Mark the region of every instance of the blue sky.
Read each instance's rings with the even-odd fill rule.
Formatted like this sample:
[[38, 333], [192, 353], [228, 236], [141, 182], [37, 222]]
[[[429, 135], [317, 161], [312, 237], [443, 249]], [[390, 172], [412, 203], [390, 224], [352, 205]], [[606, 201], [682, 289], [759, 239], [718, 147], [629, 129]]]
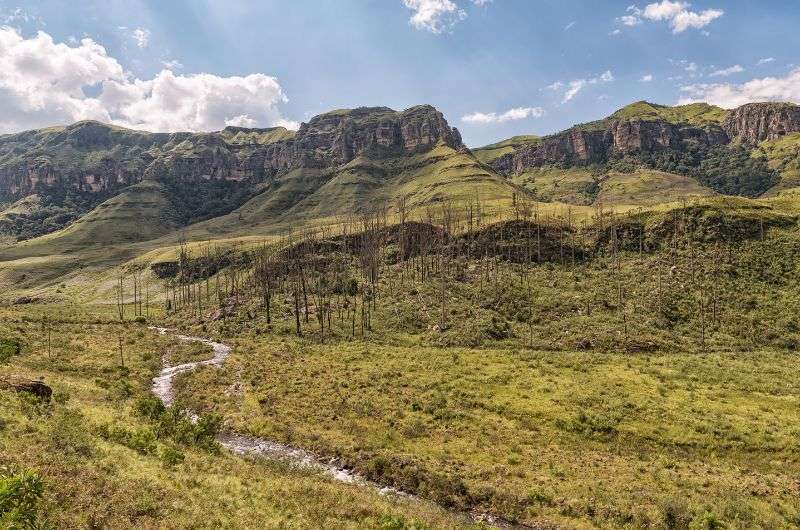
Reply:
[[[380, 104], [399, 109], [428, 102], [441, 110], [472, 147], [518, 134], [544, 134], [607, 115], [623, 105], [641, 99], [667, 104], [688, 100], [707, 100], [727, 107], [758, 99], [800, 99], [800, 72], [796, 71], [800, 1], [726, 1], [664, 2], [533, 0], [404, 0], [144, 1], [0, 1], [0, 25], [7, 25], [6, 48], [19, 75], [13, 79], [0, 68], [0, 102], [15, 118], [0, 122], [4, 132], [89, 116], [144, 128], [211, 128], [228, 123], [263, 126], [282, 123], [292, 126], [329, 109]], [[50, 101], [50, 93], [33, 100], [29, 72], [64, 67], [56, 82], [68, 93]], [[47, 63], [62, 53], [81, 66]], [[157, 86], [169, 86], [168, 97], [156, 97]], [[29, 54], [42, 54], [35, 69], [30, 67]], [[44, 73], [38, 85], [55, 84]], [[208, 95], [194, 103], [194, 90]], [[0, 67], [4, 53], [0, 39]]]

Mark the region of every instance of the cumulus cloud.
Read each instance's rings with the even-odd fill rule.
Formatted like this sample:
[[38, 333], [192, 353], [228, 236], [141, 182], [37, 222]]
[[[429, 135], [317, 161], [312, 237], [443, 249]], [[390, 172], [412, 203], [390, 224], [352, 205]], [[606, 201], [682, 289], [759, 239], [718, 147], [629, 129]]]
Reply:
[[800, 69], [796, 69], [782, 77], [767, 77], [753, 80], [740, 84], [726, 83], [704, 84], [694, 84], [680, 87], [685, 96], [680, 100], [681, 104], [703, 101], [725, 108], [733, 108], [751, 102], [776, 101], [789, 101], [800, 103]]
[[680, 1], [662, 0], [662, 1], [646, 5], [644, 9], [634, 5], [628, 7], [625, 15], [618, 18], [619, 23], [626, 26], [634, 26], [640, 24], [645, 20], [652, 21], [664, 21], [668, 23], [674, 33], [681, 33], [691, 28], [696, 29], [703, 28], [724, 14], [722, 9], [708, 9], [698, 12], [689, 10], [691, 3]]
[[743, 72], [744, 68], [738, 64], [727, 68], [715, 70], [708, 75], [711, 77], [726, 77], [734, 74]]
[[[414, 12], [409, 21], [411, 25], [418, 29], [430, 31], [435, 34], [439, 34], [449, 30], [458, 22], [467, 17], [467, 12], [463, 9], [453, 0], [403, 0], [403, 5]], [[470, 0], [473, 5], [481, 7], [488, 5], [493, 0]]]
[[466, 12], [451, 0], [403, 0], [404, 5], [415, 12], [408, 21], [416, 28], [429, 31], [433, 33], [438, 34], [449, 29], [457, 22], [466, 17]]
[[604, 83], [608, 83], [614, 81], [614, 77], [610, 70], [605, 72], [595, 77], [576, 79], [565, 83], [558, 81], [546, 87], [547, 89], [558, 92], [563, 90], [562, 99], [562, 104], [571, 100], [581, 91], [588, 86]]
[[169, 132], [181, 130], [198, 131], [217, 130], [229, 124], [245, 124], [249, 126], [296, 125], [282, 117], [279, 106], [287, 100], [276, 78], [259, 73], [243, 76], [221, 77], [210, 74], [178, 75], [166, 68], [153, 78], [144, 80], [133, 77], [114, 57], [109, 56], [105, 48], [91, 39], [85, 38], [75, 45], [56, 43], [50, 35], [42, 31], [27, 39], [14, 28], [0, 27], [0, 123], [0, 132], [9, 132], [88, 119], [94, 119], [127, 127]]
[[499, 114], [495, 112], [485, 113], [477, 112], [463, 116], [462, 121], [475, 124], [484, 124], [501, 123], [529, 118], [541, 118], [546, 112], [540, 107], [516, 107], [508, 110]]

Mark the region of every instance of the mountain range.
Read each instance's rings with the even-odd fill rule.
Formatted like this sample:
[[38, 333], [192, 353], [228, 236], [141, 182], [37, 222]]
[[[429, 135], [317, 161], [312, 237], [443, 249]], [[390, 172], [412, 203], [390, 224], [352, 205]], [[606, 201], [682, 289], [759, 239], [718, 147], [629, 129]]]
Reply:
[[295, 132], [281, 127], [258, 129], [231, 127], [212, 133], [151, 133], [88, 121], [0, 136], [0, 232], [3, 236], [0, 260], [8, 262], [69, 256], [95, 248], [99, 257], [107, 247], [168, 238], [210, 239], [254, 233], [274, 233], [352, 215], [403, 199], [411, 211], [448, 200], [480, 200], [486, 203], [526, 195], [540, 202], [571, 207], [644, 207], [696, 197], [736, 195], [752, 198], [770, 196], [800, 185], [800, 106], [789, 103], [755, 103], [728, 110], [701, 103], [670, 107], [642, 101], [628, 105], [602, 120], [577, 125], [549, 136], [519, 136], [480, 148], [468, 149], [458, 132], [434, 106], [419, 105], [400, 112], [381, 106], [332, 111], [312, 118]]

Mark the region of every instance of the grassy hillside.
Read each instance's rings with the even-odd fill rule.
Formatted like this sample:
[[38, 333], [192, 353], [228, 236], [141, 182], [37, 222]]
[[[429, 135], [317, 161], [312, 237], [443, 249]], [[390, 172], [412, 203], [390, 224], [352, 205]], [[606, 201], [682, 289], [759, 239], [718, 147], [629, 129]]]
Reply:
[[675, 106], [665, 106], [644, 101], [640, 101], [624, 107], [613, 113], [607, 120], [624, 119], [624, 120], [637, 119], [653, 121], [654, 120], [663, 120], [671, 123], [684, 124], [700, 127], [711, 125], [721, 125], [728, 113], [725, 109], [704, 103], [697, 103]]
[[642, 206], [652, 206], [691, 198], [716, 195], [714, 191], [701, 185], [693, 178], [644, 168], [626, 171], [604, 171], [600, 168], [587, 167], [564, 169], [552, 167], [534, 168], [511, 178], [514, 182], [533, 192], [536, 198], [543, 201], [556, 201], [577, 205], [595, 205], [602, 204], [607, 207]]
[[473, 154], [482, 162], [487, 164], [491, 162], [502, 155], [511, 153], [523, 145], [528, 145], [536, 143], [541, 137], [533, 135], [522, 135], [515, 136], [503, 141], [477, 148], [472, 150]]
[[793, 188], [800, 187], [800, 133], [792, 133], [777, 139], [763, 142], [753, 151], [753, 157], [766, 160], [770, 168], [780, 173], [781, 177], [779, 184], [770, 189], [767, 195], [773, 196], [785, 190]]

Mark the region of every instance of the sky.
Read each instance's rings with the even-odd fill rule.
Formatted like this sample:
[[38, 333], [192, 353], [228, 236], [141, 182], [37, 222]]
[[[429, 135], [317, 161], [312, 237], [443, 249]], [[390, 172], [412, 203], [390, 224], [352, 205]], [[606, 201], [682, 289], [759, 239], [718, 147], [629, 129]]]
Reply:
[[91, 119], [152, 131], [218, 130], [228, 125], [263, 127], [280, 125], [292, 128], [329, 109], [384, 105], [399, 110], [425, 102], [438, 108], [473, 148], [519, 134], [547, 134], [602, 117], [631, 102], [642, 100], [671, 105], [701, 100], [731, 108], [750, 101], [783, 100], [800, 102], [800, 0], [715, 0], [642, 2], [599, 0], [169, 0], [0, 0], [0, 134]]

